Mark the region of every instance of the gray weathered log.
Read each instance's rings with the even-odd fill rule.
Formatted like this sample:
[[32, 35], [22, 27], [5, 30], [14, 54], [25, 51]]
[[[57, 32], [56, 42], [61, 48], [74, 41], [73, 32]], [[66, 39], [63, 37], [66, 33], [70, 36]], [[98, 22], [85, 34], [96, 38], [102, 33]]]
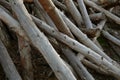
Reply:
[[[9, 29], [11, 29], [16, 33], [18, 34], [16, 34], [18, 38], [18, 42], [20, 54], [21, 58], [20, 56], [22, 63], [21, 61], [22, 65], [22, 67], [25, 69], [22, 71], [24, 74], [24, 80], [33, 80], [33, 73], [32, 68], [33, 70], [32, 65], [30, 51], [30, 46], [28, 42], [22, 37], [21, 36], [20, 30], [22, 33], [23, 31], [22, 35], [23, 33], [24, 35], [24, 31], [21, 29], [20, 28], [19, 30], [20, 26], [19, 23], [6, 12], [2, 9], [0, 7], [0, 12], [1, 10], [0, 15], [0, 19], [6, 23], [8, 25]], [[16, 26], [18, 28], [19, 29], [17, 29], [13, 27], [15, 27]], [[16, 32], [17, 31], [19, 32]]]
[[38, 0], [33, 0], [35, 4], [35, 5], [39, 10], [41, 14], [44, 18], [48, 25], [49, 24], [52, 28], [53, 26], [56, 30], [57, 29], [51, 18], [49, 17], [47, 13], [43, 8], [41, 4], [40, 4]]
[[78, 61], [80, 60], [76, 57], [78, 56], [75, 56], [74, 52], [69, 50], [70, 49], [64, 48], [62, 48], [64, 55], [67, 57], [74, 69], [81, 78], [83, 80], [95, 80], [92, 75], [88, 72], [86, 68], [81, 62], [82, 61]]
[[120, 25], [120, 18], [110, 12], [106, 10], [100, 6], [99, 6], [93, 2], [89, 0], [84, 0], [85, 4], [93, 8], [94, 8], [99, 11], [103, 12], [107, 17], [111, 19], [116, 23]]
[[17, 70], [14, 64], [7, 51], [7, 50], [3, 44], [1, 40], [0, 41], [0, 62], [6, 75], [9, 80], [22, 80], [22, 79]]
[[105, 58], [110, 62], [114, 64], [115, 63], [117, 62], [115, 62], [108, 56], [98, 47], [90, 40], [87, 36], [74, 25], [65, 15], [61, 14], [63, 19], [66, 23], [72, 32], [73, 34], [74, 32], [74, 34], [78, 39], [79, 41], [83, 43], [87, 46], [91, 48], [91, 49], [95, 51]]
[[66, 6], [57, 0], [52, 0], [57, 7], [58, 5], [58, 7], [66, 12], [68, 12], [68, 10]]
[[77, 41], [71, 38], [66, 35], [55, 30], [48, 25], [41, 21], [42, 20], [37, 19], [34, 17], [33, 16], [35, 23], [36, 21], [36, 25], [37, 23], [39, 27], [40, 28], [46, 32], [47, 33], [54, 37], [58, 40], [62, 42], [70, 47], [76, 51], [81, 53], [90, 60], [95, 63], [101, 67], [106, 69], [106, 70], [110, 72], [108, 73], [112, 73], [110, 74], [118, 79], [120, 78], [120, 73], [119, 75], [120, 71], [119, 68], [115, 67], [117, 66], [111, 63], [113, 62], [110, 62], [106, 59], [95, 52], [89, 48], [81, 44]]
[[106, 16], [102, 13], [93, 13], [95, 14], [91, 14], [89, 15], [90, 19], [94, 21], [104, 19], [105, 17]]
[[106, 31], [103, 30], [102, 32], [103, 36], [117, 45], [120, 46], [120, 40], [116, 38]]
[[80, 10], [84, 21], [87, 28], [93, 28], [92, 23], [88, 15], [85, 4], [84, 4], [83, 0], [77, 0], [78, 4]]
[[49, 42], [45, 35], [39, 30], [32, 20], [32, 19], [26, 9], [24, 5], [22, 0], [9, 0], [11, 4], [12, 8], [12, 9], [16, 14], [19, 21], [26, 33], [29, 38], [29, 39], [33, 46], [41, 52], [45, 59], [48, 63], [54, 72], [56, 76], [59, 80], [76, 80], [76, 79], [70, 70], [63, 61], [57, 53]]
[[80, 13], [74, 4], [72, 0], [65, 0], [65, 3], [69, 12], [70, 12], [73, 18], [76, 22], [79, 27], [81, 27], [81, 24], [83, 24], [83, 20], [81, 14]]

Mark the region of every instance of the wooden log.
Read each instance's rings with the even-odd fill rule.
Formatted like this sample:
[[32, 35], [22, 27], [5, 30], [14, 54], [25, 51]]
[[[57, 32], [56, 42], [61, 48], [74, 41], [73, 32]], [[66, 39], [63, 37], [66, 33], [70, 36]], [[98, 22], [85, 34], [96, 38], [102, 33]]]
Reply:
[[44, 18], [47, 24], [48, 23], [51, 27], [55, 27], [53, 28], [57, 29], [51, 18], [49, 17], [47, 13], [39, 2], [38, 0], [34, 0], [35, 5], [40, 12], [41, 14]]
[[103, 30], [102, 32], [103, 36], [117, 45], [120, 46], [120, 40], [116, 38], [106, 31]]
[[66, 12], [68, 12], [67, 7], [63, 4], [57, 0], [52, 0], [56, 6], [57, 6], [61, 9]]
[[50, 66], [54, 72], [56, 76], [59, 80], [76, 80], [76, 79], [70, 70], [63, 61], [57, 53], [49, 42], [45, 35], [39, 30], [32, 20], [32, 19], [26, 9], [24, 5], [22, 0], [9, 0], [12, 6], [13, 11], [15, 12], [19, 21], [26, 33], [29, 38], [30, 41], [35, 48], [39, 50], [37, 51], [40, 51]]
[[[20, 30], [21, 29], [15, 29], [14, 26], [16, 26], [18, 28], [20, 27], [19, 23], [7, 13], [2, 9], [0, 7], [0, 12], [1, 10], [0, 15], [1, 16], [0, 19], [2, 20], [6, 23], [7, 23], [8, 26], [10, 26], [10, 29], [14, 28], [13, 32], [14, 31], [16, 34], [17, 32], [15, 31], [19, 31], [18, 34], [17, 33], [18, 41], [18, 42], [20, 54], [21, 58], [20, 56], [22, 63], [22, 67], [25, 69], [22, 71], [24, 74], [24, 80], [33, 80], [33, 73], [32, 68], [33, 70], [32, 65], [31, 59], [30, 56], [31, 58], [30, 52], [30, 48], [29, 43], [25, 40], [24, 39], [24, 38], [20, 36], [21, 34], [20, 32], [19, 34]], [[23, 31], [22, 28], [21, 30], [23, 33], [21, 33], [25, 35]]]
[[19, 21], [17, 21], [7, 13], [1, 8], [0, 9], [0, 18], [3, 22], [7, 24], [9, 29], [13, 31], [18, 35], [25, 39], [25, 40], [29, 41], [25, 34], [25, 32], [20, 28], [20, 24], [17, 22]]
[[76, 22], [79, 27], [81, 27], [82, 23], [83, 25], [83, 20], [81, 15], [77, 8], [76, 7], [72, 0], [65, 0], [65, 4], [68, 10], [72, 16], [73, 18]]
[[95, 64], [86, 59], [85, 58], [84, 56], [79, 53], [80, 54], [77, 54], [78, 59], [86, 66], [92, 69], [101, 74], [104, 74], [109, 75], [109, 73], [107, 72], [108, 71]]
[[62, 14], [62, 16], [64, 20], [72, 32], [73, 34], [74, 32], [74, 34], [78, 39], [79, 41], [83, 43], [87, 46], [91, 48], [93, 50], [98, 53], [105, 58], [110, 62], [113, 64], [116, 64], [117, 65], [115, 61], [114, 61], [108, 56], [98, 47], [90, 40], [87, 36], [74, 25], [66, 16]]
[[81, 60], [80, 62], [78, 58], [77, 58], [72, 50], [70, 52], [70, 50], [66, 48], [62, 48], [64, 54], [70, 62], [74, 69], [81, 78], [83, 80], [95, 80], [92, 75], [88, 72], [86, 68], [81, 62]]
[[103, 19], [105, 19], [105, 15], [104, 17], [103, 13], [93, 13], [95, 14], [90, 14], [89, 16], [91, 20], [96, 21]]
[[22, 66], [23, 70], [22, 71], [22, 75], [24, 80], [34, 80], [33, 72], [33, 68], [31, 58], [31, 54], [30, 53], [31, 49], [29, 43], [25, 40], [24, 39], [24, 38], [18, 36], [18, 44], [20, 56]]
[[66, 35], [55, 30], [48, 25], [38, 19], [37, 20], [34, 16], [33, 18], [36, 23], [37, 25], [38, 23], [39, 28], [40, 28], [46, 32], [47, 33], [54, 37], [58, 40], [62, 42], [70, 47], [76, 51], [81, 53], [90, 60], [103, 68], [104, 68], [109, 71], [110, 74], [118, 79], [120, 78], [120, 73], [119, 75], [120, 71], [119, 68], [118, 68], [106, 59], [95, 52], [89, 48], [81, 44], [77, 41], [71, 38]]
[[10, 37], [7, 32], [6, 29], [1, 20], [0, 21], [0, 38], [3, 43], [5, 46], [9, 46], [11, 44], [10, 39]]
[[93, 28], [92, 23], [88, 15], [85, 4], [84, 4], [83, 0], [77, 0], [78, 4], [80, 10], [84, 21], [87, 28]]
[[51, 0], [43, 0], [45, 1], [41, 0], [38, 0], [48, 14], [51, 18], [58, 29], [59, 31], [63, 32], [73, 38], [74, 38], [72, 34], [67, 26], [63, 20], [61, 16], [57, 10], [57, 9]]
[[0, 41], [0, 62], [8, 79], [11, 80], [22, 80], [22, 79], [17, 70], [14, 64], [7, 51], [1, 40]]
[[99, 6], [93, 2], [89, 0], [84, 0], [85, 4], [93, 8], [94, 8], [99, 11], [103, 12], [105, 15], [116, 23], [120, 25], [120, 18], [106, 10], [100, 6]]

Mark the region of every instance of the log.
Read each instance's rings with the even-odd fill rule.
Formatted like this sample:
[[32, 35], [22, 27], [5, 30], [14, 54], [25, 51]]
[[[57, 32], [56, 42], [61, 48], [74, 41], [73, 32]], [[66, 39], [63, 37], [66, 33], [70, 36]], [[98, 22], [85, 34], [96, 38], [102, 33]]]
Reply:
[[41, 21], [42, 20], [36, 19], [34, 16], [33, 18], [34, 20], [39, 27], [39, 28], [43, 30], [47, 33], [54, 37], [61, 42], [65, 44], [76, 51], [82, 53], [82, 55], [83, 55], [93, 62], [100, 66], [101, 67], [105, 69], [111, 73], [111, 75], [117, 78], [118, 80], [120, 77], [120, 73], [119, 75], [120, 71], [119, 68], [116, 67], [116, 65], [114, 65], [106, 59], [95, 52], [89, 48], [81, 44], [77, 41], [71, 38], [66, 35], [55, 30], [48, 25]]
[[69, 50], [70, 49], [64, 48], [62, 48], [64, 54], [70, 62], [74, 69], [81, 78], [83, 80], [95, 80], [92, 75], [88, 72], [86, 68], [81, 62], [82, 61], [78, 61], [80, 60], [75, 56], [74, 52]]
[[59, 80], [76, 80], [76, 79], [70, 70], [63, 61], [57, 53], [49, 42], [45, 35], [39, 30], [32, 20], [32, 19], [26, 9], [24, 5], [22, 0], [9, 0], [12, 7], [12, 9], [16, 14], [19, 21], [22, 26], [22, 27], [25, 31], [29, 39], [32, 44], [37, 50], [41, 52], [45, 59], [48, 63], [54, 72], [56, 76]]
[[24, 39], [24, 38], [18, 36], [18, 44], [20, 56], [22, 66], [23, 70], [22, 71], [23, 79], [26, 80], [34, 80], [33, 72], [33, 68], [31, 58], [31, 54], [30, 53], [31, 49], [29, 43], [25, 40]]
[[7, 51], [7, 50], [1, 40], [0, 41], [0, 62], [6, 75], [9, 80], [22, 80], [22, 79], [17, 70], [14, 64]]
[[93, 28], [92, 23], [88, 15], [85, 4], [84, 4], [83, 0], [77, 0], [79, 8], [81, 12], [83, 19], [85, 23], [85, 26], [88, 28]]
[[57, 6], [61, 9], [66, 12], [68, 12], [67, 7], [63, 4], [57, 0], [52, 0], [56, 6]]
[[87, 34], [85, 34], [76, 27], [65, 15], [61, 14], [64, 20], [72, 32], [78, 39], [79, 41], [83, 43], [87, 46], [91, 48], [91, 49], [95, 51], [105, 58], [110, 62], [111, 62], [112, 64], [117, 63], [115, 62], [108, 56], [102, 51], [101, 50], [101, 49], [94, 44], [86, 35]]
[[105, 15], [116, 23], [120, 25], [120, 18], [106, 10], [100, 6], [99, 6], [93, 2], [89, 0], [84, 0], [85, 4], [99, 11], [104, 13]]
[[[21, 60], [22, 66], [24, 70], [22, 71], [24, 76], [24, 80], [33, 80], [33, 73], [32, 68], [33, 70], [31, 60], [30, 56], [31, 58], [30, 52], [30, 48], [29, 43], [24, 39], [26, 38], [21, 37], [21, 35], [20, 31], [24, 32], [22, 33], [25, 37], [24, 31], [21, 29], [18, 28], [20, 27], [19, 23], [6, 12], [2, 9], [0, 7], [0, 12], [1, 10], [0, 15], [0, 19], [6, 23], [9, 27], [9, 29], [13, 30], [15, 33], [19, 33], [17, 34], [16, 34], [18, 38], [18, 42], [20, 55], [21, 57], [20, 56]], [[17, 29], [13, 27], [16, 26], [17, 28]], [[19, 32], [16, 32], [17, 31]]]
[[76, 22], [79, 28], [80, 26], [81, 28], [82, 23], [83, 25], [83, 20], [81, 15], [77, 8], [76, 7], [72, 0], [65, 0], [65, 4], [68, 10], [72, 16], [73, 18]]
[[89, 16], [91, 20], [95, 21], [103, 19], [105, 19], [105, 17], [103, 13], [93, 13], [95, 14], [90, 14]]
[[35, 5], [37, 8], [37, 10], [38, 8], [41, 14], [44, 18], [46, 22], [47, 23], [51, 26], [55, 28], [56, 29], [57, 29], [51, 18], [49, 17], [47, 13], [39, 2], [38, 0], [33, 0], [35, 4]]
[[120, 40], [111, 35], [110, 33], [104, 30], [103, 29], [102, 33], [104, 37], [111, 41], [115, 44], [119, 46], [120, 46]]
[[61, 16], [57, 10], [57, 9], [51, 0], [43, 0], [45, 1], [41, 0], [38, 0], [48, 14], [51, 18], [58, 29], [59, 31], [63, 32], [73, 38], [74, 38], [74, 37], [67, 26], [63, 20]]

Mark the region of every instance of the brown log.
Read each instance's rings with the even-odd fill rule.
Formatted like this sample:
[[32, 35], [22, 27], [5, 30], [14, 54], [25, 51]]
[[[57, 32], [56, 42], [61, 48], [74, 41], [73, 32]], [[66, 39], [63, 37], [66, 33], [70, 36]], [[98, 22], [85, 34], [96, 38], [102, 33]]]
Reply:
[[55, 24], [59, 31], [60, 31], [68, 35], [73, 38], [74, 38], [72, 34], [67, 26], [63, 20], [61, 16], [57, 10], [57, 9], [51, 0], [43, 0], [45, 1], [41, 0], [38, 0], [48, 14], [51, 18]]

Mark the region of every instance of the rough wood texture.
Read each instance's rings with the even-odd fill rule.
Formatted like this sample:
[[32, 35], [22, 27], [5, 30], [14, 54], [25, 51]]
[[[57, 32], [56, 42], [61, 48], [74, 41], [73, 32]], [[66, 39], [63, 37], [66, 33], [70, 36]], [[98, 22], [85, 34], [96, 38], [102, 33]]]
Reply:
[[17, 70], [14, 64], [7, 51], [5, 47], [1, 41], [0, 39], [0, 62], [3, 68], [5, 73], [6, 73], [7, 78], [10, 80], [22, 80], [22, 79], [18, 72], [17, 71]]
[[111, 63], [103, 57], [99, 55], [95, 52], [89, 48], [81, 44], [77, 41], [71, 38], [66, 35], [55, 30], [48, 25], [41, 21], [35, 18], [34, 19], [37, 24], [38, 24], [39, 28], [40, 28], [46, 32], [47, 33], [54, 37], [58, 40], [62, 42], [70, 47], [76, 51], [80, 52], [81, 53], [90, 60], [92, 61], [103, 68], [110, 72], [112, 76], [116, 77], [118, 80], [120, 77], [120, 73], [119, 75], [120, 71], [119, 68], [115, 67], [117, 66]]
[[[45, 10], [51, 18], [58, 29], [60, 31], [68, 35], [73, 38], [73, 36], [69, 29], [61, 17], [55, 6], [51, 0], [43, 0], [45, 1], [41, 0], [38, 0], [41, 4]], [[47, 6], [46, 7], [46, 5], [47, 5]]]
[[111, 19], [115, 22], [120, 25], [120, 18], [106, 10], [100, 6], [99, 6], [93, 2], [89, 0], [84, 0], [85, 4], [96, 9], [97, 10], [103, 12], [107, 17]]
[[26, 33], [29, 38], [30, 41], [34, 47], [40, 51], [50, 66], [55, 73], [55, 75], [56, 75], [58, 79], [63, 80], [76, 80], [76, 79], [70, 70], [63, 61], [57, 53], [49, 42], [45, 35], [41, 32], [33, 22], [24, 5], [22, 0], [9, 0], [12, 6], [13, 11], [15, 12], [21, 25], [22, 25], [24, 30], [25, 30]]
[[87, 28], [93, 28], [92, 23], [88, 15], [85, 4], [84, 4], [83, 0], [77, 0], [79, 7], [80, 10], [84, 21]]
[[62, 49], [64, 54], [69, 60], [74, 69], [81, 78], [83, 80], [95, 80], [92, 75], [88, 72], [86, 68], [81, 62], [80, 60], [79, 62], [79, 60], [75, 55], [72, 50], [71, 52], [69, 49], [65, 48], [64, 48]]
[[80, 13], [76, 7], [72, 0], [65, 0], [65, 3], [69, 12], [70, 12], [73, 18], [76, 22], [79, 27], [81, 27], [83, 23], [83, 21], [82, 17]]
[[115, 63], [117, 62], [115, 62], [109, 57], [98, 47], [85, 35], [87, 34], [85, 34], [76, 27], [67, 17], [62, 14], [64, 20], [70, 29], [73, 33], [78, 39], [78, 40], [84, 44], [89, 47], [93, 50], [95, 51], [105, 58], [110, 62], [114, 64]]
[[102, 32], [103, 36], [117, 45], [120, 46], [120, 40], [116, 38], [106, 31], [103, 30]]

